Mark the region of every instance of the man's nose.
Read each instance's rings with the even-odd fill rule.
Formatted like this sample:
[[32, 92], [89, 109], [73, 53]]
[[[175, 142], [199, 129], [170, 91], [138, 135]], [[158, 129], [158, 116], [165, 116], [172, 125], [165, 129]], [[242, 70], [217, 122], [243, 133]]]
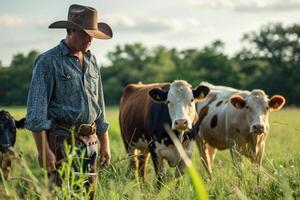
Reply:
[[87, 41], [90, 42], [91, 42], [93, 38], [91, 36], [87, 35]]

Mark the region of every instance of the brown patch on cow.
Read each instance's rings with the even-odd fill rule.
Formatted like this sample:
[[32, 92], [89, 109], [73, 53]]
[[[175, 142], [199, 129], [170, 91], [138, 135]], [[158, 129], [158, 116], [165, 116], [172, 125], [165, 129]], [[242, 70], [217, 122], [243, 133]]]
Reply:
[[219, 101], [216, 105], [216, 107], [220, 106], [223, 102], [223, 100]]
[[212, 119], [211, 120], [211, 124], [210, 122], [211, 128], [215, 128], [217, 125], [218, 118], [217, 115], [218, 114], [214, 115]]
[[209, 109], [209, 105], [218, 98], [215, 96], [200, 110], [200, 112], [198, 114], [198, 118], [196, 123], [195, 126], [196, 127], [198, 127], [201, 123], [207, 114]]
[[196, 124], [195, 125], [197, 128], [199, 126], [207, 114], [209, 109], [209, 106], [207, 105], [201, 109], [199, 114], [198, 115], [198, 120]]

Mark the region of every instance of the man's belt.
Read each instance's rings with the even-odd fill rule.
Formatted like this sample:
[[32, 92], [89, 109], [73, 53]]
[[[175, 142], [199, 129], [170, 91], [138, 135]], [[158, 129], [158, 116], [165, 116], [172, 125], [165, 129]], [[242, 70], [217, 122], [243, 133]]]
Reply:
[[89, 124], [81, 124], [71, 125], [64, 123], [56, 121], [54, 121], [53, 124], [54, 128], [61, 127], [65, 129], [66, 129], [70, 130], [68, 131], [75, 130], [75, 134], [76, 133], [83, 136], [88, 136], [94, 134], [96, 131], [96, 127], [95, 123]]

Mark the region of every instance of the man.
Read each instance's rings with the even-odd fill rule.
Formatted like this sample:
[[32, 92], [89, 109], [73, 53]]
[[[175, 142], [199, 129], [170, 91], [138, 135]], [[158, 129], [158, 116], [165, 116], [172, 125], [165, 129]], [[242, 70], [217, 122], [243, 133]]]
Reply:
[[[97, 11], [93, 8], [80, 5], [71, 5], [69, 9], [67, 21], [58, 21], [51, 24], [48, 28], [62, 28], [67, 30], [66, 38], [55, 47], [40, 55], [35, 62], [31, 84], [28, 95], [26, 128], [32, 131], [37, 146], [38, 154], [38, 158], [40, 166], [46, 169], [50, 175], [50, 180], [57, 177], [57, 171], [60, 166], [62, 161], [66, 159], [66, 155], [63, 144], [65, 140], [70, 144], [72, 139], [71, 135], [72, 131], [75, 132], [75, 143], [81, 152], [83, 149], [86, 153], [83, 165], [85, 172], [90, 173], [89, 183], [95, 185], [96, 181], [96, 159], [98, 154], [97, 145], [97, 136], [100, 143], [100, 164], [109, 165], [110, 161], [110, 148], [108, 134], [108, 124], [105, 119], [105, 111], [101, 79], [99, 68], [94, 55], [88, 50], [91, 44], [93, 38], [100, 39], [109, 39], [113, 36], [111, 28], [105, 23], [97, 23]], [[57, 184], [59, 184], [55, 178]]]

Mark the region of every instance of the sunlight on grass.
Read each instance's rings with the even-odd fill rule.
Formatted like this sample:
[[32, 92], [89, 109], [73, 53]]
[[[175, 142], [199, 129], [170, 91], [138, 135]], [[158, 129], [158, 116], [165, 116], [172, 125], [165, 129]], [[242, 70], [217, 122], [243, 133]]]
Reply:
[[[248, 159], [243, 158], [244, 170], [244, 175], [242, 179], [236, 176], [230, 156], [228, 151], [221, 151], [217, 153], [213, 166], [213, 179], [209, 181], [207, 174], [201, 162], [199, 153], [195, 147], [192, 158], [192, 163], [195, 169], [191, 173], [187, 168], [187, 174], [182, 177], [179, 186], [176, 179], [173, 177], [174, 169], [166, 168], [166, 172], [169, 182], [166, 182], [164, 187], [159, 191], [155, 188], [156, 181], [155, 172], [150, 159], [147, 170], [147, 178], [145, 184], [139, 181], [129, 174], [128, 169], [128, 160], [119, 129], [118, 114], [118, 107], [107, 107], [107, 118], [110, 123], [110, 127], [109, 131], [111, 143], [112, 159], [112, 165], [107, 168], [98, 167], [98, 181], [96, 195], [96, 199], [106, 200], [117, 199], [144, 200], [169, 199], [180, 200], [189, 200], [200, 198], [195, 188], [202, 188], [196, 185], [192, 177], [201, 177], [209, 199], [241, 199], [243, 196], [249, 199], [300, 199], [300, 193], [300, 109], [292, 108], [284, 109], [279, 112], [270, 113], [270, 119], [271, 131], [266, 144], [266, 152], [261, 172], [251, 164]], [[20, 157], [12, 161], [12, 171], [10, 180], [0, 180], [0, 199], [62, 199], [65, 194], [66, 199], [71, 199], [71, 194], [84, 199], [88, 198], [82, 187], [80, 181], [71, 180], [63, 186], [63, 189], [57, 188], [52, 192], [48, 190], [48, 181], [44, 170], [41, 170], [38, 164], [36, 147], [32, 136], [30, 132], [26, 130], [18, 130], [16, 143], [15, 147]], [[24, 117], [26, 112], [24, 107], [1, 107], [1, 109], [6, 109], [17, 119]], [[78, 186], [79, 190], [71, 190], [69, 186], [73, 184]], [[261, 173], [260, 184], [257, 183], [257, 173]], [[68, 170], [68, 162], [64, 168]], [[199, 175], [191, 175], [194, 172]], [[81, 176], [83, 182], [85, 176]]]

